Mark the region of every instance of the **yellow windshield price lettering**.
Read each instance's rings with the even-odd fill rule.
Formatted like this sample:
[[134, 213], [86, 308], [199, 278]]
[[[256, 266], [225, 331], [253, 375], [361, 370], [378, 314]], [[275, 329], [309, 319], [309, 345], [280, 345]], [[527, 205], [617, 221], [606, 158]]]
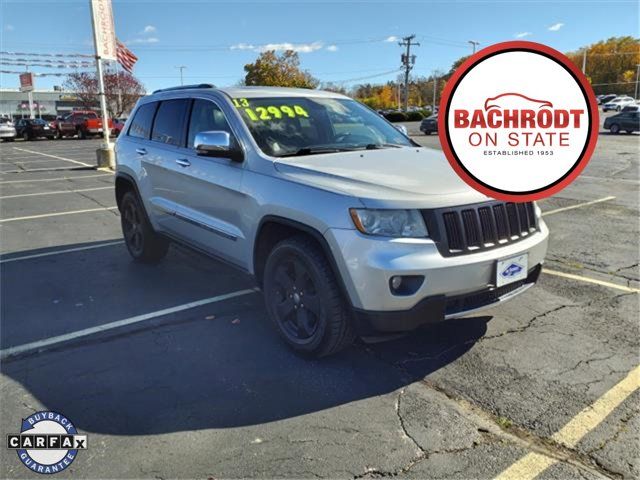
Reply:
[[278, 106], [274, 105], [251, 107], [249, 101], [245, 98], [232, 98], [235, 107], [243, 110], [248, 118], [252, 121], [265, 121], [278, 120], [284, 118], [292, 118], [301, 117], [310, 118], [308, 113], [301, 105], [282, 105]]
[[298, 105], [294, 105], [294, 110], [296, 114], [302, 116], [306, 118], [310, 117], [309, 116], [305, 109]]
[[249, 107], [249, 103], [247, 99], [245, 98], [240, 98], [238, 99], [234, 98], [233, 101], [234, 105], [238, 108], [244, 108]]

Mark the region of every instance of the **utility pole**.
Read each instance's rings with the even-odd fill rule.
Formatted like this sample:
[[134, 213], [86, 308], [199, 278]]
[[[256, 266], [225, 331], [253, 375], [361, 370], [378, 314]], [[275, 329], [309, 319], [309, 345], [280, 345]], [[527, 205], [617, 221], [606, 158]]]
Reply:
[[634, 97], [638, 100], [639, 83], [640, 71], [640, 64], [638, 64], [637, 67], [636, 78], [635, 93]]
[[586, 75], [586, 69], [587, 53], [587, 49], [585, 48], [584, 47], [583, 52], [582, 69], [582, 73]]
[[182, 65], [174, 67], [180, 70], [180, 82], [181, 86], [184, 85], [183, 78], [183, 70], [188, 67]]
[[419, 46], [420, 44], [412, 41], [416, 38], [414, 34], [406, 37], [403, 37], [403, 41], [398, 44], [406, 47], [406, 53], [402, 54], [401, 59], [405, 70], [404, 77], [404, 111], [407, 112], [408, 110], [409, 92], [409, 74], [415, 63], [416, 55], [411, 55], [410, 50], [412, 46]]
[[433, 79], [433, 93], [432, 110], [431, 114], [435, 114], [436, 97], [437, 85], [437, 78], [434, 72]]
[[480, 45], [480, 43], [476, 41], [470, 40], [467, 42], [472, 45], [472, 54], [475, 54], [476, 52], [476, 47]]

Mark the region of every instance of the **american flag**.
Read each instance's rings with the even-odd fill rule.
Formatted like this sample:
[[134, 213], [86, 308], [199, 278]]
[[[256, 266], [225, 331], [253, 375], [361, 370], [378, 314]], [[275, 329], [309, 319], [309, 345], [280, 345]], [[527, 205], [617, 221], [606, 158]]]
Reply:
[[127, 72], [132, 73], [133, 66], [138, 61], [138, 57], [131, 52], [123, 43], [116, 39], [117, 47], [117, 60]]

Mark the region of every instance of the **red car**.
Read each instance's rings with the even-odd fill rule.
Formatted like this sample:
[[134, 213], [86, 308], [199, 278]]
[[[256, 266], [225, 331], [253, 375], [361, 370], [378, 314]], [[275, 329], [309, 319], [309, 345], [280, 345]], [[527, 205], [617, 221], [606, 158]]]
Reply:
[[[93, 136], [102, 134], [103, 130], [103, 124], [97, 113], [92, 111], [74, 111], [63, 118], [56, 121], [56, 130], [58, 138], [77, 135], [81, 139], [85, 139]], [[108, 125], [110, 133], [114, 134], [114, 124], [110, 118]]]

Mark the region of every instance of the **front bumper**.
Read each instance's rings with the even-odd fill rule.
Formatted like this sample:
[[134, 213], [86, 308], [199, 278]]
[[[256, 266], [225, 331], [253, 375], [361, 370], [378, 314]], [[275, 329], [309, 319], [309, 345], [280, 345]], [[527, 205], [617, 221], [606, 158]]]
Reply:
[[[453, 298], [462, 298], [496, 290], [495, 284], [497, 260], [528, 253], [528, 280], [535, 282], [537, 275], [531, 276], [543, 262], [546, 254], [548, 241], [548, 229], [543, 221], [539, 218], [539, 231], [517, 242], [487, 251], [449, 257], [442, 256], [431, 239], [393, 239], [365, 236], [354, 230], [330, 229], [325, 234], [356, 315], [363, 318], [371, 315], [377, 318], [386, 317], [391, 325], [383, 331], [402, 331], [403, 318], [412, 316], [412, 311], [419, 311], [427, 323], [433, 317], [441, 319], [448, 315], [461, 315], [474, 308], [465, 308], [459, 312], [445, 313]], [[424, 276], [424, 280], [418, 289], [410, 295], [392, 294], [389, 284], [391, 277], [398, 276]], [[414, 321], [406, 320], [410, 330]], [[429, 311], [433, 312], [427, 315], [423, 312]], [[380, 321], [374, 321], [379, 327]]]

